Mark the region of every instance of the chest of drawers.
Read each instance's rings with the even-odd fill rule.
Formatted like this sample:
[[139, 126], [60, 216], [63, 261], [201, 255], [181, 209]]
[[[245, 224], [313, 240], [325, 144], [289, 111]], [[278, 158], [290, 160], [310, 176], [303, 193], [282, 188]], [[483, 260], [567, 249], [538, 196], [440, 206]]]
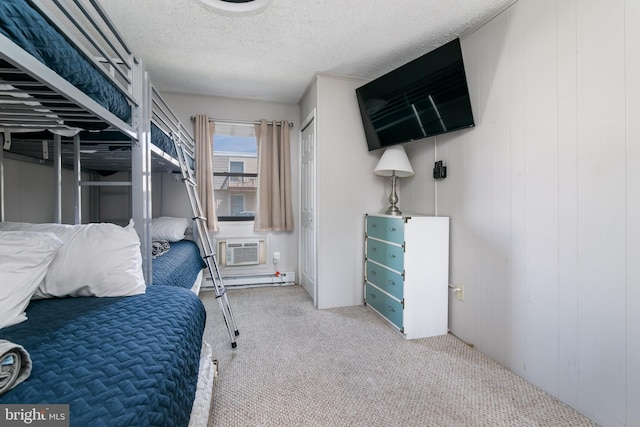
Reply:
[[449, 244], [449, 218], [414, 215], [394, 216], [375, 214], [367, 214], [365, 218], [365, 304], [379, 314], [408, 339], [419, 338], [446, 334], [448, 330], [448, 276]]

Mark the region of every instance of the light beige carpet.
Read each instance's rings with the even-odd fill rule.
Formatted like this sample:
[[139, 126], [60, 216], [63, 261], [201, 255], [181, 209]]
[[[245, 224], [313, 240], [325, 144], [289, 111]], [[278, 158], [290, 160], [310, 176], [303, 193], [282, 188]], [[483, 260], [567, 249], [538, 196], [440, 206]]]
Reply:
[[212, 292], [201, 292], [208, 314], [205, 338], [213, 347], [214, 357], [219, 361], [219, 376], [215, 390], [211, 426], [542, 426], [596, 426], [594, 423], [463, 343], [452, 335], [407, 341], [370, 310], [362, 306], [317, 311], [301, 286], [288, 287], [229, 290], [228, 297], [240, 332], [237, 349], [232, 349], [219, 306]]

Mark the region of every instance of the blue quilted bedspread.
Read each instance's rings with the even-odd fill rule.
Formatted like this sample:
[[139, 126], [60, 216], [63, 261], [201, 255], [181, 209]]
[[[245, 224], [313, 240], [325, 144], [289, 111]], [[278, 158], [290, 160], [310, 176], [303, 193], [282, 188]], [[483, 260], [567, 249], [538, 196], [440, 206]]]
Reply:
[[0, 5], [0, 32], [33, 56], [125, 122], [130, 122], [131, 109], [125, 96], [73, 46], [33, 8], [24, 0], [1, 0]]
[[187, 288], [191, 288], [198, 274], [206, 265], [201, 257], [199, 248], [194, 241], [187, 240], [183, 240], [178, 242], [171, 242], [169, 251], [164, 254], [152, 260], [152, 271], [153, 285], [160, 285], [175, 286]]
[[177, 158], [176, 148], [171, 138], [166, 134], [156, 125], [152, 121], [151, 126], [151, 143], [156, 146], [169, 155], [174, 158]]
[[197, 296], [188, 290], [176, 287], [150, 286], [145, 294], [127, 297], [101, 298], [82, 297], [32, 301], [27, 310], [28, 321], [0, 330], [0, 337], [22, 345], [29, 353], [33, 362], [33, 371], [28, 379], [0, 397], [0, 404], [70, 404], [70, 425], [78, 426], [187, 426], [196, 389], [202, 336], [205, 323], [205, 310]]
[[[172, 158], [177, 159], [177, 154], [174, 142], [169, 136], [156, 125], [151, 121], [151, 143], [159, 148], [164, 152], [171, 156]], [[187, 156], [187, 161], [189, 166], [193, 169], [195, 167], [193, 158]]]

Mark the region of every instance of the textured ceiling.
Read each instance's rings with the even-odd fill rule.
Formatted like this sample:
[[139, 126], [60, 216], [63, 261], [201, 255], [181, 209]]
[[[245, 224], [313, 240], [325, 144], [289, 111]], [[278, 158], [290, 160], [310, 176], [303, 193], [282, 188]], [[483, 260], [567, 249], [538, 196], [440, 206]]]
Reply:
[[134, 52], [142, 59], [156, 87], [161, 91], [297, 103], [315, 74], [321, 73], [373, 79], [439, 46], [500, 11], [515, 0], [273, 0], [265, 7], [253, 12], [235, 13], [222, 11], [196, 0], [103, 0], [102, 5]]

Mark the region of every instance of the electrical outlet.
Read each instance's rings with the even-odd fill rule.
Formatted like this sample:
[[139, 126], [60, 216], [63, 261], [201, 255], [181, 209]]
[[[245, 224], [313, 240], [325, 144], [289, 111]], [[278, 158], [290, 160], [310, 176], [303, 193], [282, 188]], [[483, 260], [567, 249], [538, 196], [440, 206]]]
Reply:
[[274, 264], [278, 264], [279, 263], [281, 258], [280, 253], [281, 252], [274, 252], [273, 255], [273, 260]]
[[464, 300], [464, 287], [461, 285], [456, 285], [456, 292], [455, 290], [457, 300], [463, 302]]

